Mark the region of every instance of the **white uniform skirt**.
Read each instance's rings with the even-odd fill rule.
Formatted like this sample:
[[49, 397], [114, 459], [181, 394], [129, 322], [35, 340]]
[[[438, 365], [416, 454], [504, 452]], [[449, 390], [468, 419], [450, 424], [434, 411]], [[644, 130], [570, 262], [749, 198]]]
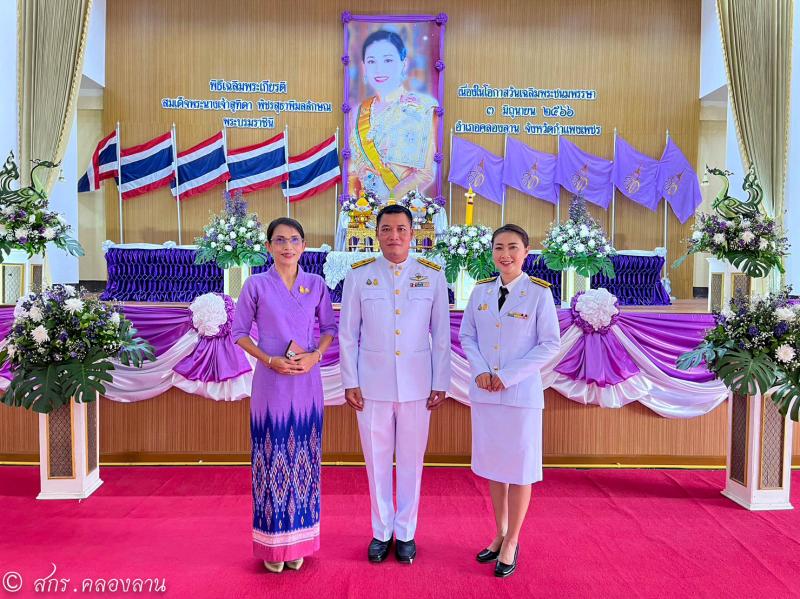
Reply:
[[472, 402], [471, 407], [472, 437], [472, 471], [479, 476], [497, 482], [522, 485], [542, 481], [542, 409]]

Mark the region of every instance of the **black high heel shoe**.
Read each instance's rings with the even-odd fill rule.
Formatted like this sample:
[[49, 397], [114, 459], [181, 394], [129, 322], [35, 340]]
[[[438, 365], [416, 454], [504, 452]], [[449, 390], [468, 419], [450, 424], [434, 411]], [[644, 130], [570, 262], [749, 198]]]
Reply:
[[476, 556], [476, 558], [479, 563], [488, 563], [494, 561], [496, 561], [499, 555], [499, 551], [493, 551], [487, 548], [479, 552]]
[[515, 550], [514, 559], [512, 564], [507, 564], [503, 563], [498, 560], [495, 568], [494, 575], [497, 577], [504, 578], [509, 576], [516, 570], [519, 551], [519, 546], [518, 544]]

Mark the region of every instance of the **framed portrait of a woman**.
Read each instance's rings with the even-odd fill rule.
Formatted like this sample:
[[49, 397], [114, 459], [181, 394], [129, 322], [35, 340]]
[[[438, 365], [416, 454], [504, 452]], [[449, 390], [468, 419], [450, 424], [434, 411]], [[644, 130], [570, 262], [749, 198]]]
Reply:
[[430, 197], [441, 196], [441, 170], [443, 135], [444, 60], [443, 56], [446, 15], [352, 15], [346, 12], [341, 16], [344, 27], [344, 53], [342, 57], [344, 68], [344, 125], [343, 164], [345, 172], [344, 193], [357, 197], [363, 191], [373, 191], [382, 203], [392, 196], [398, 200], [410, 190], [417, 190]]

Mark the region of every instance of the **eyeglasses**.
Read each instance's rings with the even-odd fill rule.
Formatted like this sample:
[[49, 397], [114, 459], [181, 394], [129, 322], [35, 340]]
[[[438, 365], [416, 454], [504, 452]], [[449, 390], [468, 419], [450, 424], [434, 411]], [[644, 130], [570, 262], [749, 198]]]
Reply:
[[291, 238], [287, 238], [280, 236], [272, 239], [271, 243], [272, 245], [281, 246], [291, 245], [296, 246], [300, 245], [303, 241], [302, 237], [296, 236], [292, 236]]

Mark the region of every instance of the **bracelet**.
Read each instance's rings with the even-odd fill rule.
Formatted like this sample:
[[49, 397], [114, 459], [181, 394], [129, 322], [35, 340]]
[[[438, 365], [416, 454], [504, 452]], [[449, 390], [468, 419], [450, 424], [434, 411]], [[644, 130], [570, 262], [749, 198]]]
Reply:
[[268, 360], [267, 365], [270, 369], [271, 367], [271, 363], [273, 358], [272, 356], [268, 356]]
[[323, 354], [322, 353], [319, 349], [320, 348], [316, 348], [314, 351], [319, 354], [320, 358], [319, 362], [321, 362], [323, 358]]

